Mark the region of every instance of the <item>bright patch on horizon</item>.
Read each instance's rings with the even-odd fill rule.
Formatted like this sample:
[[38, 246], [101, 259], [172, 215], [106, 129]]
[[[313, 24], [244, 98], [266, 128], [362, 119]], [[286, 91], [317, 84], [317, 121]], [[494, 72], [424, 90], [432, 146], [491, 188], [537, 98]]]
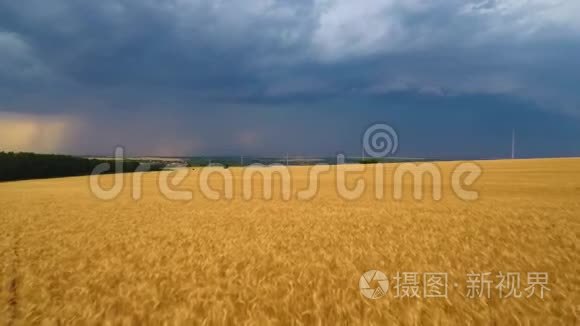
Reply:
[[73, 119], [61, 116], [47, 116], [32, 114], [24, 114], [0, 112], [0, 151], [33, 152], [40, 152], [45, 153], [62, 151], [75, 125]]

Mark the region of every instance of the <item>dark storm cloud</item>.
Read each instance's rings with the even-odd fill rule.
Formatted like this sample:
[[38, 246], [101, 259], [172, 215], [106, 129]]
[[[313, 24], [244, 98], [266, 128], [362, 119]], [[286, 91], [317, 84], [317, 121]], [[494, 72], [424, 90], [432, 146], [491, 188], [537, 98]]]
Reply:
[[[211, 148], [207, 139], [211, 133], [215, 151], [225, 150], [240, 137], [260, 143], [258, 138], [273, 137], [269, 124], [316, 119], [319, 130], [333, 132], [342, 128], [343, 124], [328, 122], [360, 114], [367, 123], [378, 115], [370, 107], [382, 108], [386, 113], [404, 96], [405, 112], [420, 114], [426, 105], [441, 113], [439, 119], [445, 120], [456, 111], [444, 109], [460, 102], [501, 120], [498, 112], [480, 105], [481, 99], [506, 98], [511, 100], [492, 102], [525, 115], [540, 109], [551, 115], [578, 118], [580, 98], [576, 89], [580, 67], [579, 24], [573, 14], [580, 6], [576, 1], [531, 0], [443, 1], [411, 0], [369, 0], [362, 3], [346, 0], [306, 0], [292, 1], [252, 0], [241, 2], [191, 0], [121, 0], [83, 1], [0, 0], [0, 110], [77, 115], [93, 121], [104, 121], [113, 114], [126, 112], [117, 119], [128, 120], [131, 114], [141, 114], [140, 125], [154, 128], [159, 113], [174, 116], [158, 130], [172, 129], [177, 134], [206, 139], [193, 147], [182, 146], [184, 152], [200, 147]], [[223, 125], [216, 116], [226, 120], [228, 115], [236, 118], [239, 126], [230, 126], [228, 135], [213, 135], [210, 130]], [[110, 128], [116, 139], [130, 137], [104, 122], [102, 128]], [[180, 116], [194, 121], [197, 131], [194, 136], [189, 125], [180, 122]], [[97, 140], [83, 142], [85, 148], [95, 148]], [[143, 127], [135, 134], [147, 134], [148, 128]], [[429, 99], [415, 104], [414, 98]], [[138, 136], [132, 135], [133, 143], [139, 143]], [[316, 150], [325, 147], [322, 141]], [[309, 110], [323, 113], [303, 113]]]
[[44, 1], [4, 2], [0, 8], [0, 25], [5, 33], [26, 48], [27, 54], [49, 69], [55, 76], [49, 77], [60, 78], [91, 87], [113, 87], [123, 85], [138, 87], [145, 86], [172, 87], [191, 89], [237, 89], [244, 85], [257, 83], [252, 69], [257, 68], [250, 63], [285, 55], [296, 50], [294, 41], [283, 35], [288, 27], [293, 29], [292, 34], [307, 26], [306, 15], [301, 14], [300, 6], [294, 4], [288, 13], [275, 13], [276, 7], [269, 9], [270, 15], [255, 13], [244, 5], [218, 6], [211, 2], [185, 1], [128, 1], [107, 0], [96, 2], [74, 1], [56, 1], [49, 3]]
[[[424, 1], [410, 1], [404, 5], [394, 1], [370, 1], [364, 6], [347, 1], [281, 2], [253, 0], [240, 4], [204, 1], [160, 1], [106, 0], [97, 2], [61, 1], [45, 1], [1, 2], [0, 25], [3, 31], [2, 47], [28, 57], [31, 65], [38, 65], [37, 73], [40, 81], [76, 83], [88, 87], [151, 87], [205, 90], [210, 94], [223, 92], [222, 96], [251, 94], [268, 95], [335, 90], [340, 93], [346, 88], [381, 87], [380, 83], [400, 84], [409, 83], [420, 87], [462, 88], [464, 81], [442, 80], [441, 69], [453, 80], [470, 76], [474, 79], [498, 78], [511, 79], [504, 82], [527, 83], [518, 79], [518, 65], [540, 71], [546, 63], [540, 56], [553, 52], [542, 39], [521, 39], [521, 34], [550, 25], [539, 22], [520, 30], [501, 19], [502, 13], [475, 14], [483, 9], [487, 12], [498, 6], [498, 1], [475, 2], [471, 7], [451, 0], [437, 5]], [[512, 11], [506, 20], [519, 13], [522, 20], [535, 18], [524, 10]], [[397, 68], [376, 71], [376, 64]], [[356, 70], [356, 77], [339, 73]], [[540, 58], [531, 58], [526, 52], [539, 53]], [[492, 86], [474, 84], [485, 91]], [[481, 44], [465, 44], [479, 38]], [[560, 42], [570, 44], [572, 38]], [[517, 45], [508, 44], [514, 40], [519, 41]], [[569, 57], [577, 52], [561, 54]], [[510, 64], [514, 71], [505, 70]], [[557, 34], [553, 38], [568, 36]]]

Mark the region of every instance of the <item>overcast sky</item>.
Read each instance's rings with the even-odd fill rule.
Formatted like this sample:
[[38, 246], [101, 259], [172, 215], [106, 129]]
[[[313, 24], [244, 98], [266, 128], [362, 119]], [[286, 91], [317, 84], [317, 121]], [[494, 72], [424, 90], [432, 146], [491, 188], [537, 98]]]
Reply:
[[87, 154], [110, 154], [118, 143], [134, 155], [216, 155], [220, 154], [299, 155], [360, 154], [360, 139], [366, 127], [375, 122], [387, 122], [399, 132], [399, 156], [428, 157], [501, 157], [510, 155], [512, 128], [516, 129], [519, 156], [580, 156], [580, 8], [580, 0], [296, 0], [292, 1], [252, 0], [239, 1], [209, 0], [0, 0], [0, 149]]

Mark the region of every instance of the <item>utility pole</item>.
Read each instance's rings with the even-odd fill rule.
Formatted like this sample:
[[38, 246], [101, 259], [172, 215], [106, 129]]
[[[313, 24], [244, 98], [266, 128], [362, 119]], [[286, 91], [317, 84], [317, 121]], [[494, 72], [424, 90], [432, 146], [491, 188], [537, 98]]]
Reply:
[[241, 165], [242, 166], [244, 166], [244, 157], [245, 156], [241, 155], [241, 161], [240, 159]]
[[289, 156], [287, 152], [286, 155], [286, 166], [289, 166]]
[[515, 145], [516, 141], [515, 134], [515, 129], [513, 129], [512, 132], [512, 149], [511, 158], [514, 159], [515, 159]]

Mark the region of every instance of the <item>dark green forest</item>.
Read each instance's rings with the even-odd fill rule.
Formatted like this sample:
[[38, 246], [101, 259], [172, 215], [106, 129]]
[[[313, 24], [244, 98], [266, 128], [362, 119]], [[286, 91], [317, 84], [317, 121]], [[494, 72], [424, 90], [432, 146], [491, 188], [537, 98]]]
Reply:
[[109, 163], [109, 170], [102, 173], [128, 172], [134, 172], [140, 163], [136, 161], [123, 161], [119, 162], [122, 166], [121, 171], [114, 171], [115, 161], [111, 160], [101, 160], [63, 155], [24, 153], [0, 152], [0, 181], [10, 181], [32, 179], [37, 179], [61, 177], [89, 175], [94, 169], [98, 165], [102, 163]]

